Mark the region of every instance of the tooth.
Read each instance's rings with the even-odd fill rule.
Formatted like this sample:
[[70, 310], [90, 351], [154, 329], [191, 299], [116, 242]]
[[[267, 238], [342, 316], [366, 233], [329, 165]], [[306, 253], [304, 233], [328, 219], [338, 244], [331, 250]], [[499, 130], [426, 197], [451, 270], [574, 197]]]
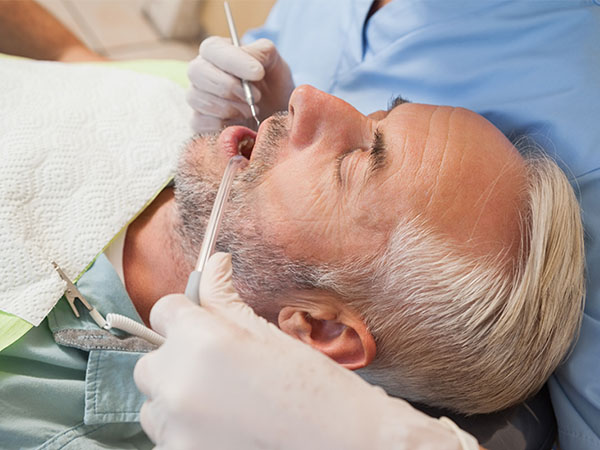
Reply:
[[241, 152], [248, 143], [249, 142], [247, 138], [246, 138], [242, 140], [238, 143], [238, 151]]
[[255, 142], [253, 138], [245, 138], [238, 143], [238, 151], [241, 153], [244, 149], [251, 150], [253, 147]]

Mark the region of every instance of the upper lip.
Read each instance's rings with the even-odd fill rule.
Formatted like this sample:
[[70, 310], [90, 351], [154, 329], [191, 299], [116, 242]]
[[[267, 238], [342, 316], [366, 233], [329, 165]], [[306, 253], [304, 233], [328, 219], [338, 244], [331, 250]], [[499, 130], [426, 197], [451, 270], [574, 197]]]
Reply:
[[[255, 142], [257, 137], [257, 133], [250, 129], [242, 126], [231, 126], [224, 129], [221, 133], [218, 139], [218, 144], [220, 148], [222, 148], [227, 157], [232, 157], [239, 154], [239, 146], [244, 140], [249, 139]], [[244, 156], [250, 158], [251, 154], [244, 154]]]

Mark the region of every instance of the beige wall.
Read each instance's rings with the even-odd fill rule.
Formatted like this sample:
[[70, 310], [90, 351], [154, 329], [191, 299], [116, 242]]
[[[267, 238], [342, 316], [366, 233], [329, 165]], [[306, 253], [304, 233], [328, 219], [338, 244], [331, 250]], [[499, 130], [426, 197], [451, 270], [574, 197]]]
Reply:
[[[230, 5], [240, 39], [248, 29], [257, 27], [263, 24], [275, 0], [229, 0]], [[223, 1], [219, 0], [204, 0], [201, 9], [200, 14], [203, 31], [208, 35], [212, 35], [229, 36], [229, 33], [223, 7]]]
[[[229, 36], [222, 0], [37, 0], [70, 29], [87, 46], [100, 54], [110, 58], [123, 60], [147, 58], [190, 60], [197, 55], [199, 44], [203, 36], [214, 35]], [[260, 26], [266, 18], [275, 0], [229, 0], [240, 38], [249, 28]]]

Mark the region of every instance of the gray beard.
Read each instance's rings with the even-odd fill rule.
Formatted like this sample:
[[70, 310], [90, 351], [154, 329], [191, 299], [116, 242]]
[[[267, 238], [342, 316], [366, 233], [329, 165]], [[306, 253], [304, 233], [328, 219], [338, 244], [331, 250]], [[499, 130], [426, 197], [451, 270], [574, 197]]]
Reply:
[[[285, 254], [285, 249], [273, 243], [262, 231], [258, 212], [260, 207], [253, 192], [276, 162], [276, 150], [285, 132], [284, 115], [280, 115], [268, 129], [261, 148], [255, 148], [252, 161], [249, 167], [236, 177], [232, 186], [229, 201], [226, 206], [215, 250], [232, 254], [233, 278], [234, 286], [242, 298], [259, 314], [275, 323], [279, 304], [290, 291], [301, 289], [311, 289], [316, 287], [319, 270], [313, 266], [289, 259]], [[175, 233], [190, 272], [194, 267], [220, 182], [209, 175], [209, 171], [198, 162], [196, 153], [199, 149], [198, 142], [206, 152], [215, 147], [217, 135], [204, 135], [197, 138], [185, 148], [181, 156], [175, 179], [175, 201], [178, 217]]]

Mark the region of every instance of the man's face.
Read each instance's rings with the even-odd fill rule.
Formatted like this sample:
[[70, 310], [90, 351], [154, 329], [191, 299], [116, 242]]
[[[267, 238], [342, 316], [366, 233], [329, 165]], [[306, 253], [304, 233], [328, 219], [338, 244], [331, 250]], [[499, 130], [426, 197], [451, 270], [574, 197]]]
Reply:
[[[244, 127], [229, 127], [218, 136], [200, 138], [188, 145], [181, 162], [179, 176], [193, 193], [186, 209], [180, 197], [179, 206], [190, 221], [196, 216], [205, 222], [190, 225], [188, 233], [197, 233], [206, 221], [222, 173], [228, 158], [237, 153], [239, 147], [250, 160], [250, 165], [234, 185], [229, 210], [225, 217], [220, 248], [233, 254], [266, 255], [263, 261], [252, 260], [247, 266], [264, 267], [264, 277], [255, 285], [266, 284], [278, 272], [285, 279], [280, 259], [298, 261], [308, 266], [336, 264], [368, 258], [381, 251], [399, 222], [417, 218], [443, 235], [477, 254], [516, 253], [520, 238], [518, 219], [525, 177], [523, 161], [511, 144], [495, 127], [477, 114], [459, 108], [403, 103], [388, 111], [381, 111], [365, 116], [343, 101], [308, 86], [300, 86], [291, 96], [288, 114], [273, 116], [262, 123], [257, 135]], [[255, 139], [254, 149], [243, 143]]]
[[[286, 131], [278, 146], [276, 163], [254, 195], [260, 207], [261, 222], [293, 256], [325, 261], [335, 261], [367, 254], [383, 245], [400, 219], [419, 215], [440, 232], [461, 242], [470, 241], [483, 252], [511, 246], [519, 236], [516, 217], [523, 177], [521, 158], [502, 134], [480, 116], [463, 109], [404, 103], [389, 111], [364, 116], [343, 101], [309, 87], [301, 87], [294, 92], [285, 124]], [[262, 145], [260, 132], [256, 146]], [[269, 128], [268, 120], [262, 127]]]

